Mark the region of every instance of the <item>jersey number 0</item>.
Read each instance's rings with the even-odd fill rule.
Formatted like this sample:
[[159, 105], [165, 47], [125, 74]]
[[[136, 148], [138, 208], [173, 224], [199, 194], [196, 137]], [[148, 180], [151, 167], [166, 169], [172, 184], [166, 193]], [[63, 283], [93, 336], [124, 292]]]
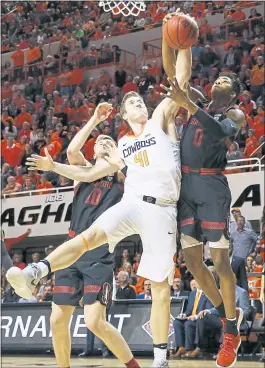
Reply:
[[95, 205], [93, 206], [99, 205], [97, 204], [101, 201], [100, 200], [102, 194], [102, 190], [99, 188], [95, 188], [90, 194], [87, 198], [85, 203], [88, 204]]

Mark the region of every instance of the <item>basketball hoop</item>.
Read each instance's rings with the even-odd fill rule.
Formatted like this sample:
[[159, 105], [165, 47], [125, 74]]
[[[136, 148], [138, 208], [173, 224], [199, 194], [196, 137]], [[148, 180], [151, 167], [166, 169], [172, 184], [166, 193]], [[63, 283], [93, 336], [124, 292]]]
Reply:
[[140, 12], [145, 11], [146, 7], [146, 6], [143, 1], [100, 1], [98, 6], [103, 7], [104, 12], [110, 12], [110, 11], [115, 15], [121, 14], [124, 16], [130, 16], [128, 15], [138, 16]]

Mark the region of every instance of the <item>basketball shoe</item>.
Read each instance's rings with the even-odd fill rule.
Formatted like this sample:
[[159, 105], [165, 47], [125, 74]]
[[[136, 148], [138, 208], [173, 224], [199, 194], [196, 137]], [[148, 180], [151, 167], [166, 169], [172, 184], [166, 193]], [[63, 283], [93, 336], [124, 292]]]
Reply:
[[168, 360], [162, 359], [160, 360], [154, 360], [151, 366], [149, 367], [152, 368], [167, 368], [169, 367]]
[[[236, 314], [238, 334], [236, 337], [234, 334], [232, 334], [224, 332], [223, 342], [221, 346], [221, 348], [217, 356], [216, 365], [217, 367], [222, 368], [226, 368], [233, 367], [235, 364], [237, 360], [237, 352], [241, 344], [240, 331], [240, 326], [242, 322], [243, 318], [243, 310], [240, 308], [236, 308]], [[226, 319], [222, 318], [221, 320], [223, 325], [224, 331], [226, 327]]]
[[34, 289], [38, 283], [41, 277], [41, 271], [37, 263], [33, 263], [29, 265], [23, 270], [22, 270], [17, 267], [11, 267], [7, 272], [6, 277], [8, 281], [15, 291], [16, 294], [25, 299], [29, 299], [32, 298], [32, 293]]

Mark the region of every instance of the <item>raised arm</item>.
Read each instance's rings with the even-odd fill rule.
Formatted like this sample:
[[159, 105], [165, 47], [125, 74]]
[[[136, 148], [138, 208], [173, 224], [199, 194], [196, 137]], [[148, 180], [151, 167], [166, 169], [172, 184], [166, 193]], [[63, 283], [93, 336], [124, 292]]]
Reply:
[[240, 119], [241, 114], [237, 111], [233, 114], [231, 113], [227, 118], [220, 122], [208, 114], [197, 106], [190, 98], [188, 94], [188, 91], [182, 90], [180, 88], [177, 81], [170, 81], [171, 90], [163, 85], [163, 87], [172, 100], [174, 100], [176, 104], [183, 107], [187, 110], [190, 115], [192, 115], [199, 120], [203, 128], [207, 130], [213, 135], [221, 139], [233, 136], [237, 134], [240, 123], [241, 117]]
[[[185, 50], [179, 50], [176, 58], [176, 51], [169, 46], [168, 46], [163, 37], [162, 40], [162, 52], [163, 66], [166, 73], [171, 80], [177, 78], [183, 89], [189, 80], [191, 75], [191, 52], [190, 48]], [[177, 139], [175, 127], [175, 123], [174, 119], [179, 109], [180, 105], [175, 104], [173, 100], [165, 96], [165, 99], [158, 105], [153, 114], [152, 118], [155, 122], [159, 122], [163, 130], [173, 139]], [[164, 21], [164, 25], [171, 17], [178, 14], [179, 10], [173, 14], [169, 14], [165, 17]]]
[[92, 167], [62, 164], [57, 162], [54, 162], [52, 158], [49, 154], [47, 149], [45, 147], [45, 157], [33, 155], [27, 159], [26, 166], [27, 164], [29, 170], [53, 171], [70, 179], [81, 182], [92, 182], [104, 177], [112, 174], [119, 170], [122, 170], [124, 167], [124, 163], [119, 157], [119, 153], [117, 153], [117, 158], [115, 161], [111, 160], [108, 161], [103, 159], [99, 161]]
[[87, 123], [75, 136], [69, 145], [67, 149], [67, 156], [68, 160], [71, 165], [78, 165], [83, 166], [87, 165], [87, 161], [85, 159], [81, 150], [94, 128], [102, 121], [107, 119], [112, 110], [112, 105], [108, 103], [102, 103], [97, 106], [93, 115], [91, 119]]

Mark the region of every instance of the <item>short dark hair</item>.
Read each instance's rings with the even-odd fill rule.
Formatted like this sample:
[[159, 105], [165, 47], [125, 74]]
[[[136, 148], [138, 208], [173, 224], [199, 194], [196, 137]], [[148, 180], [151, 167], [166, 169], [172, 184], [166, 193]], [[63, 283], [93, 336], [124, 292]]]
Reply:
[[230, 79], [232, 83], [232, 87], [234, 93], [235, 91], [237, 97], [243, 92], [243, 88], [241, 83], [239, 79], [238, 79], [236, 74], [232, 73], [231, 73], [223, 72], [225, 73], [220, 73], [220, 76], [230, 78]]

